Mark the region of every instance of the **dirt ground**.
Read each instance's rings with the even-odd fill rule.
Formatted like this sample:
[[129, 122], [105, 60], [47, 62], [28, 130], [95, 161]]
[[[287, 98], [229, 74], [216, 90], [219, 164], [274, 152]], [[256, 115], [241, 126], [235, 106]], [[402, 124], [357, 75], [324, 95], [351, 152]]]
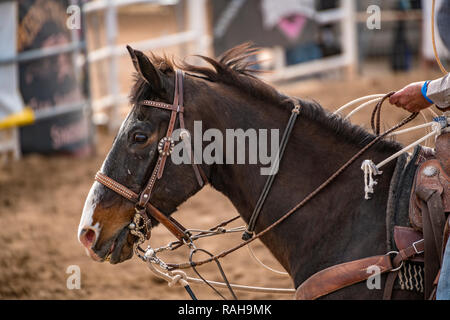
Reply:
[[[16, 162], [9, 163], [0, 168], [0, 299], [188, 299], [186, 292], [181, 287], [169, 288], [166, 282], [155, 277], [137, 257], [118, 265], [93, 262], [85, 253], [76, 236], [79, 221], [84, 202], [94, 177], [111, 145], [114, 134], [99, 130], [97, 137], [98, 142], [96, 155], [80, 159], [58, 156], [29, 155]], [[421, 71], [405, 74], [393, 74], [378, 70], [372, 73], [368, 66], [364, 76], [344, 81], [339, 78], [290, 83], [279, 88], [289, 94], [317, 100], [326, 108], [333, 110], [347, 102], [361, 96], [395, 90], [410, 82], [437, 77], [438, 73], [434, 71], [425, 72]], [[209, 186], [182, 205], [174, 217], [188, 227], [197, 228], [210, 227], [237, 214], [230, 201]], [[292, 288], [292, 283], [288, 277], [272, 273], [261, 268], [250, 256], [245, 247], [223, 260], [224, 270], [232, 283], [259, 286]], [[208, 250], [217, 253], [240, 241], [240, 233], [199, 243]], [[66, 285], [68, 277], [67, 268], [73, 265], [79, 266], [81, 271], [81, 289], [69, 290]], [[166, 244], [175, 239], [162, 227], [157, 227], [152, 234], [151, 244], [155, 247]], [[277, 269], [283, 270], [260, 242], [253, 245], [257, 256], [265, 263]], [[291, 299], [291, 295], [260, 294], [237, 292], [239, 299]], [[219, 298], [206, 286], [193, 285], [193, 289], [199, 299], [214, 299]], [[220, 280], [218, 270], [212, 265], [198, 268], [207, 279]], [[163, 256], [169, 262], [186, 262], [187, 251], [182, 251]], [[390, 109], [385, 112], [386, 125], [393, 125], [402, 115]], [[130, 85], [130, 62], [125, 60], [123, 88], [127, 89]], [[364, 112], [352, 120], [359, 123], [368, 123], [368, 113]], [[121, 34], [121, 39], [138, 40], [136, 33]], [[236, 221], [233, 226], [243, 225], [242, 221]], [[410, 136], [401, 141], [408, 142], [414, 137]]]

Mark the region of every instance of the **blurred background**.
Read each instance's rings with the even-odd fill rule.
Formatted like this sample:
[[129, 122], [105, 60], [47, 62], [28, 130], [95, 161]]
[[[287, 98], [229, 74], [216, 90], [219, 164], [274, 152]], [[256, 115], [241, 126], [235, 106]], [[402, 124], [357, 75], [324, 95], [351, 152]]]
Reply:
[[[398, 90], [410, 82], [434, 79], [441, 76], [434, 57], [431, 39], [431, 1], [409, 0], [149, 0], [0, 0], [0, 242], [0, 299], [188, 299], [183, 288], [170, 288], [147, 270], [145, 265], [136, 258], [119, 265], [99, 264], [89, 259], [75, 237], [83, 205], [96, 171], [100, 168], [119, 126], [130, 109], [127, 99], [134, 70], [125, 48], [126, 44], [143, 51], [170, 55], [196, 63], [202, 63], [191, 55], [200, 54], [216, 57], [233, 46], [249, 41], [262, 48], [258, 58], [265, 61], [255, 67], [271, 71], [261, 77], [284, 93], [317, 101], [331, 111], [358, 97]], [[209, 186], [180, 207], [174, 217], [189, 227], [206, 228], [237, 214], [228, 200]], [[224, 260], [224, 268], [231, 282], [258, 286], [292, 287], [289, 278], [264, 270], [250, 258], [246, 250], [240, 250]], [[207, 249], [217, 253], [240, 240], [238, 235], [203, 243]], [[67, 268], [72, 265], [80, 266], [81, 289], [67, 289]], [[275, 268], [282, 269], [260, 242], [252, 247], [263, 262]], [[152, 245], [156, 247], [174, 240], [162, 226], [152, 233]], [[390, 127], [406, 114], [392, 108], [385, 112], [384, 126]], [[240, 299], [291, 299], [283, 295], [238, 293]], [[444, 45], [437, 29], [437, 48], [443, 64], [447, 67], [450, 55]], [[369, 109], [353, 115], [350, 121], [368, 127]], [[425, 111], [412, 125], [429, 121], [440, 112], [435, 108]], [[207, 287], [193, 286], [200, 299], [217, 298]], [[201, 267], [205, 278], [220, 280], [214, 266]], [[166, 257], [171, 262], [186, 261], [186, 250]], [[407, 144], [426, 133], [421, 132], [397, 138]], [[424, 143], [432, 147], [433, 140]]]

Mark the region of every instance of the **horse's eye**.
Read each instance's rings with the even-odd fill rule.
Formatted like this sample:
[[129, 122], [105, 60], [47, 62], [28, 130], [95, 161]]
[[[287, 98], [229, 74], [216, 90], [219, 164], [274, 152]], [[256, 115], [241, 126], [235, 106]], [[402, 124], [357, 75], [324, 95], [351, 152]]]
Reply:
[[148, 139], [147, 135], [141, 133], [138, 133], [134, 134], [134, 141], [137, 143], [145, 143]]

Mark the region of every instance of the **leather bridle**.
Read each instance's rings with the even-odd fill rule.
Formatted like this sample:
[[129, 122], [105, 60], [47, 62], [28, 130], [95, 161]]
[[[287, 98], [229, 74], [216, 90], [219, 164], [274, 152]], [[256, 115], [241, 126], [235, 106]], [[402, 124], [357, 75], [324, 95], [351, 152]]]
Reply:
[[[139, 238], [141, 243], [146, 239], [150, 238], [151, 221], [149, 215], [164, 226], [180, 241], [189, 241], [189, 235], [181, 224], [171, 217], [166, 216], [149, 202], [152, 192], [157, 181], [162, 178], [167, 159], [173, 150], [174, 146], [174, 141], [172, 137], [177, 118], [181, 129], [180, 138], [185, 139], [189, 133], [185, 128], [184, 118], [183, 91], [183, 81], [184, 75], [181, 70], [176, 70], [175, 75], [175, 86], [173, 103], [169, 104], [158, 101], [144, 100], [137, 103], [140, 105], [153, 107], [165, 110], [171, 111], [171, 114], [167, 131], [165, 135], [159, 142], [157, 147], [159, 155], [150, 177], [142, 191], [138, 194], [101, 172], [96, 173], [95, 180], [125, 198], [135, 203], [135, 214], [129, 226], [130, 232]], [[199, 186], [202, 187], [208, 180], [201, 167], [194, 163], [192, 155], [191, 162]]]

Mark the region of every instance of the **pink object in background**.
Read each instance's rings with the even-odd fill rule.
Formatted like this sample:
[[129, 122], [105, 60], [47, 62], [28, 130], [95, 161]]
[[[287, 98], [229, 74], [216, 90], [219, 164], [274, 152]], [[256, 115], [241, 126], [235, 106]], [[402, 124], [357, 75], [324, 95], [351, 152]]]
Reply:
[[285, 34], [285, 36], [291, 40], [295, 40], [298, 38], [302, 31], [305, 25], [306, 21], [306, 17], [305, 17], [301, 15], [293, 15], [291, 16], [282, 18], [278, 24], [279, 29]]

